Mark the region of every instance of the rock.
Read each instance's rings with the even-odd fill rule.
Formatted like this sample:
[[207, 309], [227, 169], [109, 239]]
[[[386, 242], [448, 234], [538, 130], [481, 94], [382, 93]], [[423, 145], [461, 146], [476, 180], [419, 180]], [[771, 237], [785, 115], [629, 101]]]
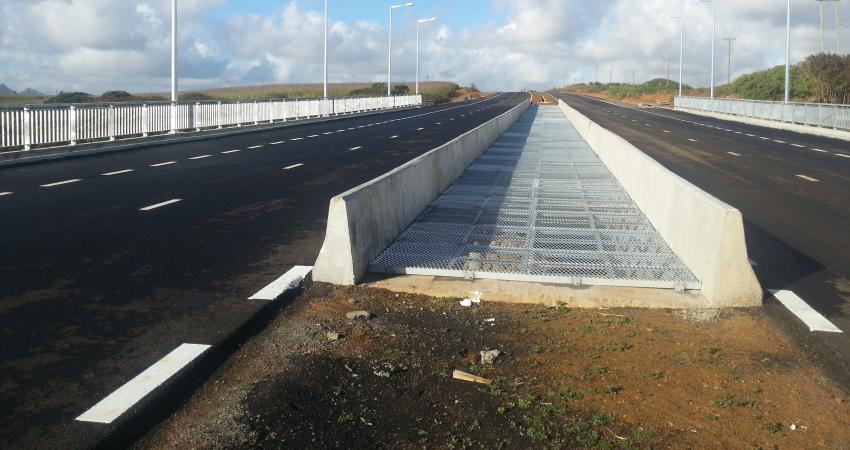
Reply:
[[326, 336], [328, 340], [332, 342], [337, 341], [340, 339], [340, 334], [336, 332], [326, 332]]
[[790, 430], [793, 431], [795, 431], [797, 428], [796, 424], [791, 424], [790, 426]]
[[498, 357], [500, 356], [501, 352], [500, 350], [488, 350], [486, 351], [481, 351], [480, 354], [481, 360], [481, 364], [488, 365], [493, 365]]
[[364, 311], [354, 311], [346, 313], [346, 317], [350, 320], [363, 320], [368, 321], [372, 316], [370, 312]]

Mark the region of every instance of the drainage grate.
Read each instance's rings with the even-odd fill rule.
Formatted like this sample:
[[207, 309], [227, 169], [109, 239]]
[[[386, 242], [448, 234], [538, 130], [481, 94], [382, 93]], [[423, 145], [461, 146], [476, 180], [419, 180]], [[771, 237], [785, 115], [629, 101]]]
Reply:
[[700, 283], [672, 251], [608, 170], [557, 107], [531, 107], [493, 146], [484, 153], [437, 199], [417, 219], [404, 233], [371, 264], [370, 270], [378, 272], [577, 284], [690, 289], [700, 289]]

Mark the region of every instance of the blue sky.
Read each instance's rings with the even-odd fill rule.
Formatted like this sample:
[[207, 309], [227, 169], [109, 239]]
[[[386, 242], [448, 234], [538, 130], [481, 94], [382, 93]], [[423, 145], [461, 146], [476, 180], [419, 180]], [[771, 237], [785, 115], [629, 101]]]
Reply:
[[[597, 66], [604, 82], [610, 69], [615, 81], [631, 81], [631, 71], [636, 69], [638, 82], [666, 75], [666, 59], [674, 59], [672, 74], [677, 73], [679, 24], [662, 15], [684, 15], [686, 21], [684, 83], [706, 87], [710, 77], [711, 24], [710, 5], [677, 0], [419, 0], [414, 8], [399, 8], [394, 15], [394, 83], [415, 79], [415, 19], [437, 16], [441, 21], [422, 27], [422, 76], [466, 84], [473, 82], [485, 90], [543, 89], [596, 79]], [[32, 87], [43, 91], [78, 90], [96, 93], [119, 88], [133, 92], [163, 92], [169, 88], [170, 32], [170, 0], [0, 0], [0, 80], [17, 90]], [[322, 64], [322, 0], [179, 0], [180, 84], [183, 90], [262, 84], [321, 82]], [[386, 82], [387, 24], [389, 2], [378, 0], [331, 0], [330, 81]], [[736, 36], [732, 73], [740, 74], [784, 63], [785, 3], [777, 0], [718, 1], [716, 80], [725, 80], [727, 49], [723, 37]], [[793, 61], [798, 61], [820, 49], [816, 1], [793, 0]], [[834, 31], [831, 10], [826, 22], [826, 39], [832, 49]], [[845, 20], [850, 12], [850, 0], [840, 3]]]

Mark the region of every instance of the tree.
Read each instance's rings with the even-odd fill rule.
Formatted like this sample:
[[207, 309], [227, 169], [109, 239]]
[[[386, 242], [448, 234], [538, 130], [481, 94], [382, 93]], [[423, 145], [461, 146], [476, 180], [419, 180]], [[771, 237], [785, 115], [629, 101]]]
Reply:
[[813, 93], [817, 102], [836, 103], [845, 101], [850, 91], [850, 73], [848, 69], [850, 65], [850, 58], [834, 54], [821, 53], [809, 56], [803, 64], [803, 71], [812, 88]]
[[395, 95], [408, 95], [410, 91], [410, 87], [406, 85], [397, 85], [392, 87], [392, 94]]

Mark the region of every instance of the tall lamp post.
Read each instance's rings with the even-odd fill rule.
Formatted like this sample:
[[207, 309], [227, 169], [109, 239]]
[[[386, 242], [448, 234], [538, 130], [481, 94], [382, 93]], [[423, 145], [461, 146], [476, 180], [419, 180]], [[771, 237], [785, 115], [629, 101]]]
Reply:
[[710, 80], [711, 84], [710, 91], [710, 98], [714, 99], [715, 93], [715, 64], [716, 42], [716, 24], [717, 0], [698, 0], [699, 3], [712, 3], [712, 32], [711, 63], [711, 69]]
[[408, 3], [395, 5], [390, 5], [389, 24], [388, 68], [387, 91], [387, 96], [391, 98], [392, 92], [392, 24], [393, 10], [404, 7], [414, 7], [413, 1]]
[[785, 79], [785, 83], [784, 102], [789, 104], [790, 94], [790, 58], [791, 28], [791, 0], [787, 0], [786, 39], [786, 56]]
[[328, 97], [328, 0], [324, 0], [324, 59], [323, 82], [323, 96], [326, 100]]
[[416, 76], [415, 91], [415, 95], [419, 95], [420, 91], [419, 87], [420, 65], [420, 24], [436, 21], [438, 19], [434, 17], [433, 18], [423, 19], [417, 21], [416, 41]]
[[683, 17], [685, 4], [683, 0], [683, 8], [682, 12], [680, 16], [662, 15], [664, 17], [671, 19], [679, 20], [680, 24], [680, 47], [679, 70], [679, 94], [680, 98], [683, 94], [683, 56], [684, 42], [683, 38], [684, 34], [684, 19]]
[[178, 86], [177, 75], [177, 0], [172, 0], [172, 25], [171, 29], [172, 35], [171, 58], [171, 128], [170, 132], [175, 134], [178, 126], [177, 115]]

